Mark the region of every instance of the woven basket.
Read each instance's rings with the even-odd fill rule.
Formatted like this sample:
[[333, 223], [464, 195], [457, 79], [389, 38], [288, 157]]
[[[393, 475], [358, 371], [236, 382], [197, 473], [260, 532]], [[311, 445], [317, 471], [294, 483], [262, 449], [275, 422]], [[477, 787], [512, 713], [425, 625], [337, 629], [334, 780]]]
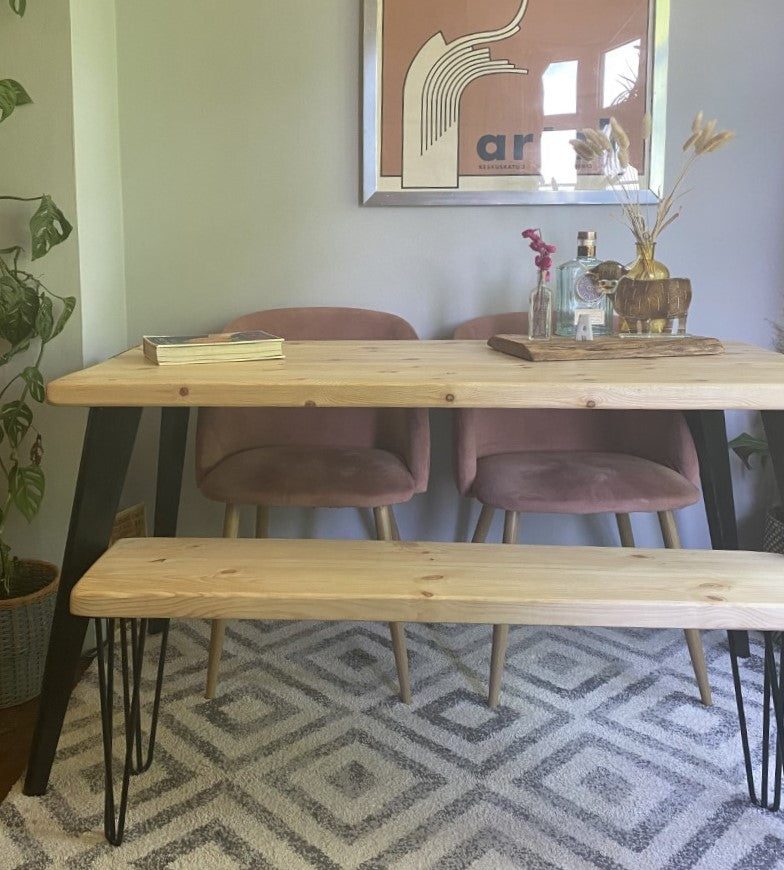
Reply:
[[773, 507], [766, 514], [763, 532], [763, 551], [766, 552], [784, 554], [784, 510], [780, 507]]
[[9, 599], [0, 599], [0, 708], [12, 707], [39, 695], [56, 597], [59, 575], [57, 567], [51, 563], [34, 560], [22, 560], [21, 567], [22, 573], [17, 585], [24, 594], [20, 597]]

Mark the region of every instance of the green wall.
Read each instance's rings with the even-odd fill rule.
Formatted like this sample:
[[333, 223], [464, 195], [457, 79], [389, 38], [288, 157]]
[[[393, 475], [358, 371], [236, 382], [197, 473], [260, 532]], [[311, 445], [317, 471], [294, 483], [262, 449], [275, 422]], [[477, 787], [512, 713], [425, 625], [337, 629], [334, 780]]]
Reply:
[[[69, 4], [65, 2], [30, 2], [26, 16], [20, 20], [5, 3], [0, 3], [0, 77], [13, 77], [24, 85], [35, 103], [20, 108], [0, 126], [0, 192], [28, 197], [47, 192], [77, 226], [74, 162]], [[32, 525], [16, 517], [8, 524], [18, 555], [49, 559], [60, 564], [67, 527], [82, 431], [83, 412], [43, 406], [36, 414], [36, 424], [43, 433], [48, 490], [41, 512]], [[80, 295], [78, 231], [67, 242], [51, 251], [45, 259], [36, 261], [33, 269], [46, 285], [62, 295]], [[45, 377], [52, 377], [82, 366], [81, 328], [82, 309], [80, 304], [63, 334], [50, 346], [44, 368]], [[29, 247], [27, 224], [32, 210], [25, 204], [0, 202], [0, 238], [4, 247], [15, 243]]]
[[[241, 311], [280, 305], [339, 304], [389, 309], [409, 319], [423, 337], [447, 337], [457, 322], [476, 314], [520, 308], [535, 276], [519, 231], [532, 224], [544, 228], [564, 259], [571, 255], [577, 229], [597, 229], [600, 256], [630, 260], [632, 244], [615, 207], [362, 208], [359, 204], [361, 0], [165, 0], [31, 0], [21, 22], [0, 2], [1, 73], [23, 81], [36, 102], [1, 126], [0, 190], [32, 195], [45, 189], [75, 219], [77, 233], [42, 262], [48, 284], [79, 296], [77, 312], [49, 362], [50, 377], [136, 343], [143, 332], [212, 329]], [[690, 326], [695, 332], [771, 344], [769, 320], [781, 314], [784, 169], [779, 151], [784, 135], [779, 92], [784, 70], [784, 5], [777, 0], [717, 7], [711, 0], [672, 0], [668, 118], [670, 179], [676, 170], [679, 145], [698, 107], [739, 134], [734, 144], [699, 166], [681, 218], [662, 238], [658, 253], [674, 273], [692, 277], [695, 293]], [[50, 408], [43, 412], [49, 492], [40, 522], [19, 531], [26, 549], [59, 559], [64, 541], [84, 418], [84, 412]], [[409, 536], [450, 538], [467, 533], [469, 507], [458, 502], [451, 480], [449, 415], [433, 414], [434, 446], [432, 491], [399, 511], [402, 533]], [[531, 518], [524, 523], [523, 539], [613, 543], [615, 534], [608, 519]], [[366, 535], [368, 518], [347, 513], [280, 512], [273, 533]], [[758, 514], [765, 505], [766, 478], [735, 468], [739, 512], [747, 539], [753, 544]], [[219, 534], [221, 511], [194, 492], [189, 456], [182, 526], [185, 531]], [[144, 425], [125, 500], [152, 499], [146, 473], [154, 455], [153, 418]], [[704, 520], [698, 506], [682, 514], [683, 542], [699, 547], [708, 543]], [[2, 237], [22, 241], [25, 209], [0, 207]], [[742, 415], [731, 414], [731, 434], [749, 423]], [[641, 524], [641, 542], [657, 542], [651, 526]]]
[[[542, 227], [564, 260], [572, 256], [578, 228], [597, 229], [600, 256], [628, 261], [634, 252], [617, 207], [538, 207], [364, 208], [359, 205], [361, 0], [240, 0], [218, 8], [209, 0], [117, 0], [118, 61], [129, 341], [145, 332], [213, 329], [240, 312], [283, 305], [336, 304], [388, 309], [410, 319], [422, 337], [447, 337], [459, 321], [478, 314], [521, 308], [535, 276], [519, 231], [530, 225]], [[770, 344], [769, 319], [779, 313], [782, 284], [782, 115], [778, 108], [784, 61], [778, 45], [784, 26], [781, 0], [723, 6], [719, 15], [712, 0], [672, 0], [667, 174], [672, 179], [692, 117], [699, 108], [739, 134], [733, 145], [699, 165], [681, 217], [663, 236], [657, 253], [676, 275], [692, 276], [695, 293], [690, 326], [694, 332]], [[403, 534], [449, 538], [466, 533], [468, 519], [451, 482], [449, 417], [434, 413], [434, 469], [430, 493], [400, 510]], [[524, 524], [523, 539], [612, 543], [616, 536], [609, 518], [550, 520], [530, 517]], [[356, 518], [289, 513], [277, 521], [279, 533], [365, 534], [366, 524]], [[183, 518], [186, 529], [219, 534], [219, 512], [192, 490], [190, 458]], [[759, 475], [743, 478], [736, 466], [740, 517], [754, 520]], [[683, 540], [700, 547], [708, 542], [700, 507], [683, 513]], [[746, 426], [746, 420], [730, 416], [730, 427]]]

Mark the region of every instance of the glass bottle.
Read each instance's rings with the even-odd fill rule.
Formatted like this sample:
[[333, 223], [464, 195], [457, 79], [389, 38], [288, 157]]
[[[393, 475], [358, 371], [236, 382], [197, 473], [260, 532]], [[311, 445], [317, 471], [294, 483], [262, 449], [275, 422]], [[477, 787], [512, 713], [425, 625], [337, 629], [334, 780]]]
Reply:
[[612, 333], [612, 303], [610, 298], [602, 291], [598, 279], [590, 272], [601, 262], [596, 256], [596, 231], [579, 231], [577, 237], [577, 257], [560, 265], [557, 272], [556, 333], [562, 336], [574, 336], [578, 320], [581, 314], [588, 314], [594, 335], [604, 335]]
[[528, 319], [529, 339], [534, 340], [551, 338], [552, 318], [552, 294], [545, 282], [544, 274], [540, 271], [538, 283], [531, 292], [529, 298], [529, 315]]

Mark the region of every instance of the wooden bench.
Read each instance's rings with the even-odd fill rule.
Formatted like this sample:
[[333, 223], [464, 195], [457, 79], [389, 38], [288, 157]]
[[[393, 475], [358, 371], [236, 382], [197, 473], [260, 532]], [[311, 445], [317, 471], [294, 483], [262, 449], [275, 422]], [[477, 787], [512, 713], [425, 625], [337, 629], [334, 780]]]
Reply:
[[[115, 619], [145, 620], [132, 641], [133, 691], [125, 702], [132, 712], [126, 727], [126, 759], [118, 825], [115, 820], [111, 762], [107, 761], [106, 836], [117, 845], [122, 838], [129, 776], [150, 765], [163, 668], [163, 642], [147, 765], [134, 770], [133, 747], [141, 742], [139, 689], [146, 620], [152, 618], [378, 621], [758, 630], [766, 633], [766, 678], [772, 682], [778, 744], [784, 757], [781, 675], [776, 672], [771, 632], [784, 629], [784, 557], [777, 554], [737, 551], [572, 547], [418, 542], [195, 538], [121, 539], [90, 568], [71, 591], [71, 613], [99, 619], [99, 676], [105, 741], [111, 751], [111, 670]], [[767, 796], [756, 798], [736, 655], [731, 643], [731, 655], [751, 800], [767, 805]], [[100, 617], [110, 619], [110, 662], [103, 663]], [[773, 807], [781, 800], [779, 783]]]
[[784, 629], [784, 557], [777, 554], [739, 551], [685, 550], [412, 542], [196, 538], [142, 538], [119, 540], [87, 571], [71, 594], [71, 613], [92, 617], [153, 618], [157, 617], [487, 623], [775, 630]]

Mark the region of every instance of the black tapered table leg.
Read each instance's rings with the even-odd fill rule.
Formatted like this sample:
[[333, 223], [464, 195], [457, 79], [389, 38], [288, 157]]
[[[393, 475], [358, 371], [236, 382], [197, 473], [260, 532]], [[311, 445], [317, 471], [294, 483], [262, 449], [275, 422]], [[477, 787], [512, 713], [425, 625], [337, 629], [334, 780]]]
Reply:
[[[157, 468], [156, 495], [153, 534], [157, 537], [174, 537], [177, 533], [177, 524], [184, 464], [186, 440], [190, 408], [169, 408], [161, 408], [161, 414]], [[149, 633], [154, 634], [161, 632], [168, 621], [161, 618], [149, 621]]]
[[784, 411], [762, 411], [761, 416], [767, 440], [780, 500], [784, 501]]
[[[717, 550], [737, 550], [739, 545], [724, 412], [720, 410], [684, 411], [698, 453], [702, 491], [712, 547]], [[749, 657], [748, 632], [732, 632], [733, 648], [738, 656]]]
[[89, 413], [64, 556], [41, 692], [39, 710], [32, 743], [24, 789], [26, 795], [39, 795], [45, 792], [82, 648], [88, 619], [70, 615], [69, 604], [71, 591], [76, 582], [107, 548], [141, 415], [141, 408], [92, 408]]

